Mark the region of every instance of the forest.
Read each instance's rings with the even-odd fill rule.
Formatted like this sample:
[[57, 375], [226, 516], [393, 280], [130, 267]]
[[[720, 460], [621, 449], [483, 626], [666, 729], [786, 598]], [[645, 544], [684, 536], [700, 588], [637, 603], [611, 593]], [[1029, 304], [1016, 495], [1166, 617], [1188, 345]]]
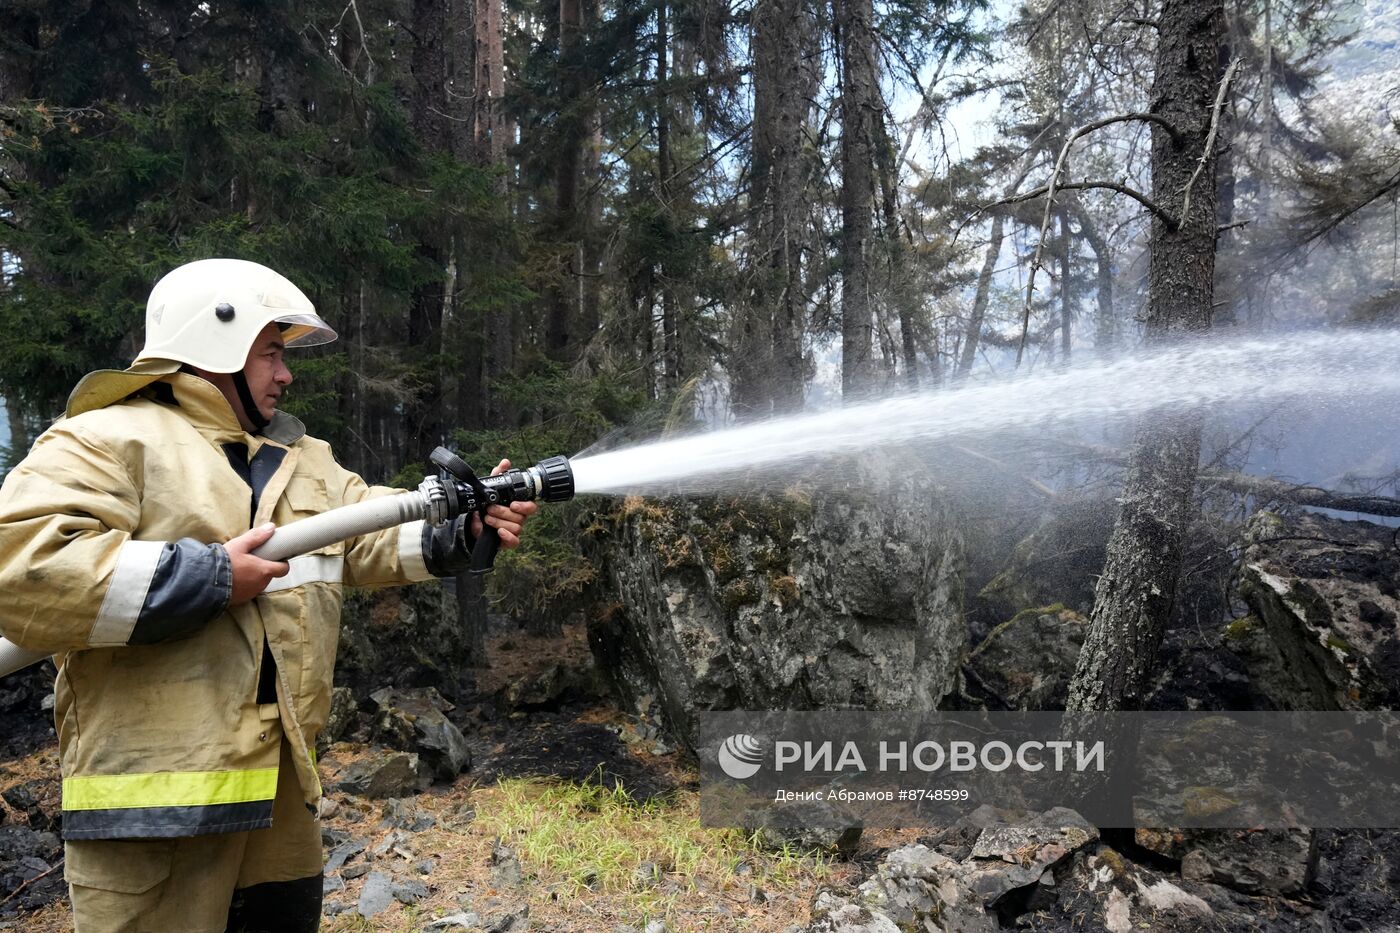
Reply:
[[[828, 412], [851, 475], [883, 463], [863, 489], [795, 468], [790, 487], [630, 489], [544, 509], [486, 587], [466, 574], [423, 597], [351, 596], [340, 644], [341, 737], [376, 749], [415, 729], [383, 724], [415, 703], [377, 688], [440, 690], [462, 731], [575, 748], [548, 729], [603, 697], [626, 722], [611, 730], [682, 772], [697, 746], [698, 709], [1391, 710], [1400, 699], [1400, 627], [1393, 531], [1400, 504], [1395, 382], [1384, 362], [1400, 320], [1400, 10], [1386, 0], [563, 0], [5, 1], [0, 23], [0, 475], [22, 460], [86, 372], [125, 367], [141, 347], [146, 298], [159, 276], [188, 260], [225, 256], [262, 262], [296, 282], [340, 338], [287, 356], [296, 378], [282, 405], [368, 482], [413, 487], [440, 444], [483, 466], [709, 435]], [[579, 891], [622, 891], [597, 920], [535, 903], [535, 928], [785, 929], [819, 931], [1065, 929], [1086, 912], [1105, 928], [1189, 929], [1209, 912], [1220, 929], [1316, 929], [1317, 915], [1354, 930], [1400, 923], [1400, 837], [1269, 829], [1267, 843], [1093, 829], [1052, 860], [980, 905], [917, 907], [887, 865], [851, 881], [845, 843], [804, 838], [719, 852], [756, 865], [755, 887], [692, 856], [713, 892], [636, 883], [638, 867], [684, 877], [674, 854], [576, 870], [530, 850], [531, 830], [494, 816], [490, 884], [514, 870]], [[910, 398], [905, 425], [974, 416], [974, 392], [1003, 392], [1022, 434], [940, 438], [911, 449], [892, 427], [859, 451], [863, 407]], [[62, 911], [49, 891], [0, 838], [0, 910]], [[985, 816], [917, 839], [964, 868], [996, 848]], [[51, 781], [12, 801], [22, 771], [4, 767], [6, 823], [52, 827]], [[588, 796], [588, 772], [533, 770], [473, 739], [477, 780], [572, 776]], [[0, 680], [0, 712], [38, 723], [46, 687], [35, 673]], [[1153, 369], [1179, 346], [1245, 346], [1214, 369]], [[526, 929], [517, 894], [461, 909], [495, 931]], [[891, 927], [850, 919], [885, 884]], [[1061, 436], [1060, 417], [1089, 408], [1113, 423]], [[36, 725], [0, 750], [17, 762], [49, 741]], [[737, 884], [744, 903], [726, 916], [699, 918]], [[1106, 887], [1030, 888], [1112, 874]], [[939, 460], [943, 473], [901, 472], [910, 459]], [[363, 833], [338, 822], [327, 852]], [[1312, 600], [1269, 594], [1282, 577]], [[363, 885], [341, 909], [367, 917]], [[520, 674], [515, 657], [556, 666]], [[836, 862], [792, 860], [813, 847]]]

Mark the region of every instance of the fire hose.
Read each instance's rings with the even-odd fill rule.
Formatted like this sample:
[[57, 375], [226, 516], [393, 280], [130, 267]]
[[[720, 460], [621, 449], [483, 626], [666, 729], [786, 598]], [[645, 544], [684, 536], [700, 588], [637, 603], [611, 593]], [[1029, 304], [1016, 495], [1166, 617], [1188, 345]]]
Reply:
[[[282, 526], [252, 554], [267, 560], [281, 561], [359, 536], [419, 520], [438, 527], [458, 517], [475, 513], [483, 518], [482, 530], [472, 549], [470, 569], [475, 575], [491, 572], [500, 542], [498, 530], [484, 523], [486, 511], [492, 505], [506, 505], [515, 501], [564, 501], [574, 497], [573, 471], [566, 456], [550, 457], [527, 469], [512, 469], [497, 475], [479, 478], [461, 458], [440, 446], [429, 457], [440, 473], [426, 478], [416, 490], [364, 500]], [[0, 637], [0, 678], [41, 661], [49, 654], [29, 650]]]

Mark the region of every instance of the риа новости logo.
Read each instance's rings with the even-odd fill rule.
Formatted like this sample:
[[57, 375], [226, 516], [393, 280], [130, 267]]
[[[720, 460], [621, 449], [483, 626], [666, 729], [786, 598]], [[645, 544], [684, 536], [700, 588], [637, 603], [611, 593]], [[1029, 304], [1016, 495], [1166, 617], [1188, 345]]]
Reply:
[[743, 780], [751, 777], [761, 769], [762, 743], [753, 736], [746, 734], [735, 734], [726, 739], [718, 752], [718, 761], [725, 774], [736, 780]]

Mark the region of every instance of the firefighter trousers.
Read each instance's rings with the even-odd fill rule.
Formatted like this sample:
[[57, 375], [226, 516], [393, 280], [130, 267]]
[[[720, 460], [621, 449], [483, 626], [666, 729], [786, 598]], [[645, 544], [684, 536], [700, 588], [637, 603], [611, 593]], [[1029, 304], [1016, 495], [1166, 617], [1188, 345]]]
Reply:
[[265, 930], [316, 931], [320, 915], [323, 865], [320, 826], [304, 802], [290, 755], [290, 747], [283, 739], [272, 827], [253, 831], [161, 839], [69, 840], [65, 847], [65, 876], [69, 883], [76, 933], [215, 933]]

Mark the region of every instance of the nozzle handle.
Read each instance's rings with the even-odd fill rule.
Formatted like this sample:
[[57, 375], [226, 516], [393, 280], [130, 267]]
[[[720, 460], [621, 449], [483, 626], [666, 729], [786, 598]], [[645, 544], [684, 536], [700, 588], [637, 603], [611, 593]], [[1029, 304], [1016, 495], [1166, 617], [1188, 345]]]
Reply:
[[481, 575], [492, 572], [494, 568], [494, 561], [500, 545], [499, 531], [495, 527], [488, 525], [483, 522], [482, 530], [473, 547], [471, 557], [471, 573]]

